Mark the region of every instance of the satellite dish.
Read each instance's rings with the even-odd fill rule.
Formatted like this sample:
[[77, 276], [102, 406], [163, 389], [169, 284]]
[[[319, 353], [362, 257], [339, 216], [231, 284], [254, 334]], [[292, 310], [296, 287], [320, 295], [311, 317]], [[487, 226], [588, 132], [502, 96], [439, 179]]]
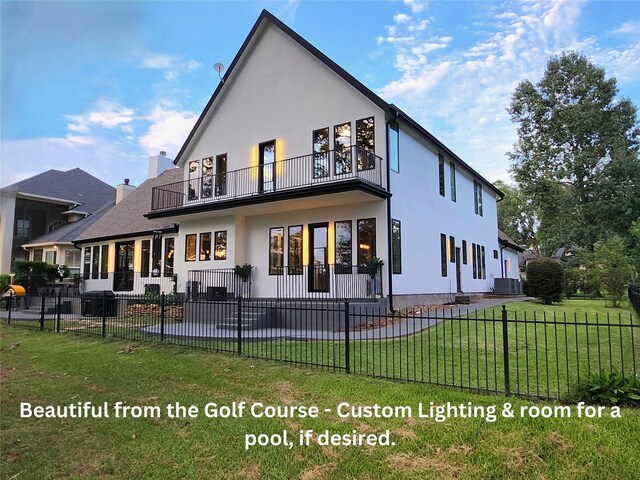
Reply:
[[224, 70], [225, 68], [223, 64], [221, 63], [215, 63], [214, 66], [214, 70], [218, 73], [221, 80], [222, 80], [222, 76], [221, 74]]

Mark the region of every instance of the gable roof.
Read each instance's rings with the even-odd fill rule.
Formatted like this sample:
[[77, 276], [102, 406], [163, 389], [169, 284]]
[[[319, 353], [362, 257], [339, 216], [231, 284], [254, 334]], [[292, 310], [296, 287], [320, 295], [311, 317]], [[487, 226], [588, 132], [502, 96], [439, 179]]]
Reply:
[[115, 188], [109, 185], [79, 168], [75, 168], [67, 171], [50, 170], [2, 188], [4, 192], [31, 197], [37, 200], [48, 201], [55, 200], [71, 206], [78, 205], [74, 210], [80, 213], [91, 214], [106, 203], [115, 198]]
[[163, 220], [150, 220], [143, 215], [148, 212], [151, 199], [153, 187], [183, 180], [183, 170], [175, 168], [166, 171], [154, 178], [146, 180], [139, 186], [133, 190], [122, 200], [103, 215], [99, 220], [94, 223], [76, 238], [73, 243], [87, 243], [93, 241], [99, 241], [111, 239], [144, 235], [151, 235], [155, 230], [173, 231], [177, 228], [175, 224], [168, 224]]
[[395, 105], [389, 104], [310, 43], [267, 10], [263, 10], [233, 60], [186, 139], [175, 159], [174, 164], [178, 164], [185, 153], [189, 144], [199, 130], [201, 126], [218, 97], [224, 89], [227, 82], [234, 74], [247, 49], [253, 45], [255, 36], [268, 24], [272, 24], [296, 42], [376, 105], [386, 112], [391, 118], [401, 121], [413, 129], [422, 137], [433, 143], [443, 152], [460, 164], [463, 168], [486, 184], [492, 191], [502, 198], [504, 194], [423, 127]]
[[507, 248], [510, 248], [518, 252], [525, 252], [525, 249], [520, 246], [514, 241], [505, 233], [499, 229], [498, 232], [498, 240], [500, 244]]

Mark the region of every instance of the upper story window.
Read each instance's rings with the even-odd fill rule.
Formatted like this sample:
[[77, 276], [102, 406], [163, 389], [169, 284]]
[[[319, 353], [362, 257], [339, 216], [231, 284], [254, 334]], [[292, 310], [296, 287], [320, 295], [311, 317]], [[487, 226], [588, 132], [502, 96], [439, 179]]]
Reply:
[[189, 200], [195, 200], [199, 198], [198, 191], [199, 164], [200, 164], [199, 160], [189, 162]]
[[450, 171], [451, 193], [451, 200], [454, 202], [458, 201], [457, 200], [456, 189], [456, 168], [454, 163], [450, 161], [449, 167], [450, 165]]
[[227, 191], [227, 154], [216, 155], [216, 166], [215, 189], [215, 196], [221, 196], [226, 195]]
[[399, 125], [395, 122], [390, 122], [388, 126], [388, 159], [391, 171], [399, 172]]
[[336, 175], [351, 173], [352, 169], [351, 154], [351, 122], [344, 123], [334, 126], [335, 172]]
[[399, 220], [391, 219], [392, 233], [392, 270], [393, 274], [402, 274], [401, 239], [401, 223]]
[[329, 127], [324, 128], [313, 131], [313, 155], [314, 161], [313, 174], [314, 178], [325, 177], [329, 175]]
[[201, 190], [201, 194], [202, 198], [210, 198], [213, 193], [213, 157], [210, 157], [202, 159], [202, 173]]
[[440, 195], [444, 197], [445, 195], [445, 189], [444, 168], [444, 156], [440, 154], [438, 154], [439, 162], [439, 191]]
[[481, 184], [474, 180], [474, 203], [475, 213], [483, 217], [483, 190]]
[[356, 144], [358, 148], [358, 170], [366, 170], [375, 168], [375, 142], [374, 117], [369, 117], [356, 121]]

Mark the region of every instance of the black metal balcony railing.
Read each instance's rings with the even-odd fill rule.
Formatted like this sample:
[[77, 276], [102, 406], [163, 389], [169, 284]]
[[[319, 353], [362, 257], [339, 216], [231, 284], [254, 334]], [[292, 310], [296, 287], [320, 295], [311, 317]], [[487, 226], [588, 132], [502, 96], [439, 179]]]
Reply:
[[384, 176], [381, 157], [360, 147], [352, 147], [291, 158], [267, 164], [254, 166], [213, 175], [209, 175], [159, 186], [153, 188], [151, 211], [157, 211], [177, 208], [193, 204], [217, 202], [322, 184], [333, 183], [351, 179], [356, 179], [382, 188]]
[[327, 265], [313, 265], [293, 267], [282, 267], [277, 270], [276, 280], [277, 284], [277, 298], [296, 299], [373, 299], [382, 294], [382, 286], [380, 270], [375, 267], [334, 264]]

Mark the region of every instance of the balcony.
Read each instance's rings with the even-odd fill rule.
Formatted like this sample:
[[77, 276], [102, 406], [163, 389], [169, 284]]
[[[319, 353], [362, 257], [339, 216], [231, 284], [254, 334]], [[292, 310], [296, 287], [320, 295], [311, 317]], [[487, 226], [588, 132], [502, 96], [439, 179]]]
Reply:
[[235, 200], [262, 201], [283, 198], [284, 194], [311, 195], [325, 193], [333, 187], [337, 191], [353, 188], [360, 188], [385, 196], [386, 192], [382, 158], [359, 147], [353, 146], [348, 148], [301, 156], [213, 175], [209, 175], [155, 187], [152, 191], [151, 214], [192, 207], [205, 207], [218, 203], [228, 203], [230, 207]]

